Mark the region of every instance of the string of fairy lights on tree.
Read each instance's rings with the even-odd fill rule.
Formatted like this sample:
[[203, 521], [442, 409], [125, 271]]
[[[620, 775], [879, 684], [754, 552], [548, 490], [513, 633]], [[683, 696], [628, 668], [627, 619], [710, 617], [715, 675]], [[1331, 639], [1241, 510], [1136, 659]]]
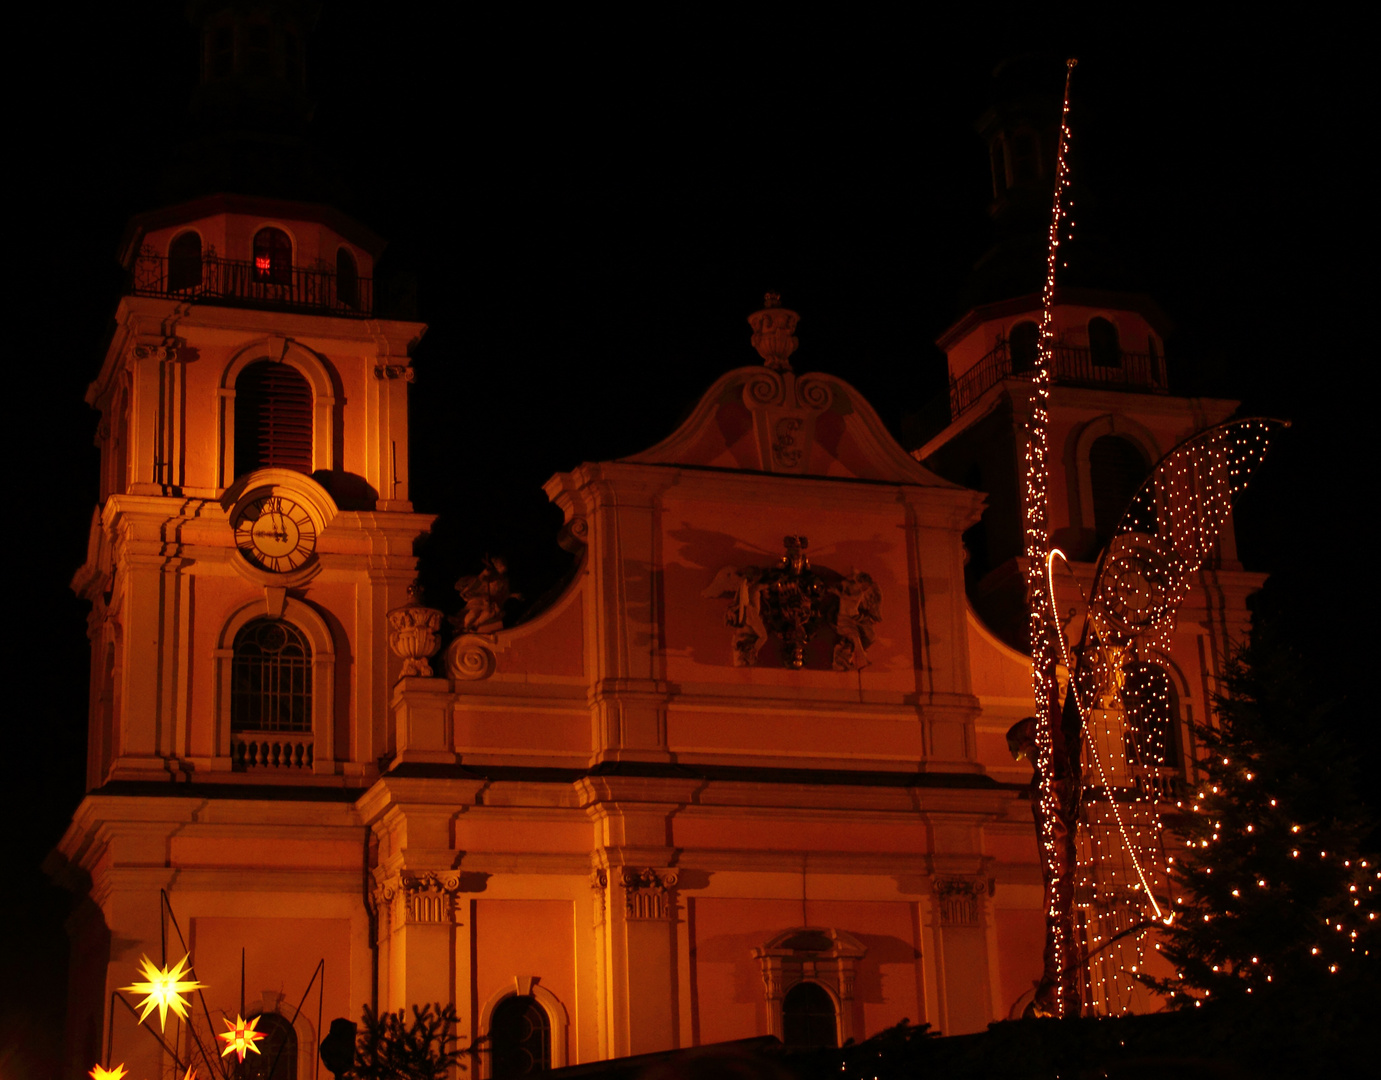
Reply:
[[1048, 516], [1049, 448], [1048, 438], [1055, 286], [1061, 223], [1067, 213], [1063, 204], [1069, 182], [1068, 148], [1070, 84], [1076, 59], [1067, 60], [1049, 230], [1037, 363], [1033, 381], [1032, 412], [1025, 458], [1025, 552], [1027, 563], [1032, 690], [1035, 702], [1035, 754], [1037, 817], [1045, 882], [1046, 970], [1042, 985], [1057, 1017], [1068, 1011], [1073, 939], [1072, 914], [1068, 900], [1060, 894], [1071, 887], [1068, 872], [1060, 872], [1068, 857], [1061, 845], [1067, 839], [1062, 835], [1057, 766], [1067, 771], [1067, 762], [1058, 762], [1055, 729], [1059, 714], [1057, 619], [1044, 582], [1050, 546]]

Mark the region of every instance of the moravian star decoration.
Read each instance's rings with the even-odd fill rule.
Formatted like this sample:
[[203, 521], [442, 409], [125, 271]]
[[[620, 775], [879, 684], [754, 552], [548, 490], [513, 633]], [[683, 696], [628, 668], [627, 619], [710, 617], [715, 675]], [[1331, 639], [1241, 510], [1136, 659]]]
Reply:
[[217, 1037], [225, 1041], [227, 1045], [222, 1052], [221, 1057], [228, 1056], [232, 1051], [236, 1053], [239, 1061], [243, 1062], [247, 1051], [257, 1054], [261, 1053], [255, 1042], [268, 1038], [266, 1033], [261, 1033], [256, 1030], [258, 1015], [247, 1020], [238, 1015], [233, 1025], [230, 1020], [223, 1020], [228, 1030], [224, 1033], [220, 1033]]
[[187, 955], [171, 968], [158, 968], [145, 955], [141, 959], [141, 972], [145, 980], [120, 989], [146, 995], [140, 1005], [142, 1011], [139, 1019], [142, 1024], [156, 1006], [160, 1017], [160, 1030], [165, 1029], [167, 1012], [171, 1008], [178, 1018], [186, 1019], [190, 1002], [182, 995], [193, 990], [202, 989], [205, 985], [188, 978], [191, 974]]

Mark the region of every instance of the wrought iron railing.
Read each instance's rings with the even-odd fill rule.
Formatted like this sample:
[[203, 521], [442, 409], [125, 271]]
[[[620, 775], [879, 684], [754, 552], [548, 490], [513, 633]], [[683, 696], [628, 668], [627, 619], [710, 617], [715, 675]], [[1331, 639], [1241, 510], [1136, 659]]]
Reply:
[[[1055, 383], [1113, 389], [1133, 389], [1164, 393], [1168, 391], [1163, 355], [1119, 352], [1114, 363], [1096, 362], [1091, 348], [1058, 344], [1053, 347], [1051, 377]], [[1034, 358], [1024, 363], [1019, 356], [1014, 364], [1010, 342], [1001, 341], [973, 367], [950, 383], [950, 419], [954, 420], [974, 405], [986, 391], [1005, 378], [1032, 378]]]
[[373, 280], [365, 277], [342, 277], [325, 268], [276, 267], [265, 273], [252, 262], [226, 259], [209, 253], [198, 260], [171, 258], [151, 252], [140, 252], [130, 270], [129, 291], [134, 295], [164, 297], [237, 306], [263, 306], [350, 317], [367, 317], [373, 314]]

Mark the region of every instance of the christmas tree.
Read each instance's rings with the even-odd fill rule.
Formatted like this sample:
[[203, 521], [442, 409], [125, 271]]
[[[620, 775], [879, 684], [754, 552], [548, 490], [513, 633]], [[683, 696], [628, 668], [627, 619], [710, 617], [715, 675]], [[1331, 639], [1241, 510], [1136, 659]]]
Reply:
[[1197, 778], [1179, 805], [1183, 813], [1172, 829], [1184, 846], [1172, 855], [1170, 888], [1174, 919], [1157, 946], [1178, 971], [1175, 977], [1145, 980], [1168, 997], [1172, 1006], [1199, 1006], [1208, 1001], [1295, 992], [1308, 994], [1375, 977], [1379, 892], [1378, 860], [1365, 854], [1372, 826], [1356, 792], [1356, 766], [1346, 742], [1350, 706], [1316, 687], [1311, 667], [1289, 639], [1283, 618], [1257, 612], [1249, 642], [1228, 663], [1212, 722], [1194, 727], [1200, 743]]

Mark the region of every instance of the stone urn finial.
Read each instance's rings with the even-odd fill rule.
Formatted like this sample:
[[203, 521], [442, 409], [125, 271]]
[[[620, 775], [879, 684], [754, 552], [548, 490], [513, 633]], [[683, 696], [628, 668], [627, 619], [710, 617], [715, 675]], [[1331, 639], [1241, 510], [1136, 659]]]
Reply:
[[790, 370], [790, 357], [800, 344], [794, 334], [799, 318], [798, 313], [780, 306], [780, 295], [770, 292], [765, 295], [763, 308], [749, 316], [748, 320], [754, 332], [751, 339], [751, 343], [768, 368], [778, 371]]
[[423, 595], [421, 587], [415, 580], [408, 588], [409, 603], [387, 612], [389, 643], [395, 654], [404, 660], [402, 677], [416, 676], [431, 677], [433, 673], [429, 660], [440, 648], [440, 629], [444, 612], [426, 607], [421, 602]]

